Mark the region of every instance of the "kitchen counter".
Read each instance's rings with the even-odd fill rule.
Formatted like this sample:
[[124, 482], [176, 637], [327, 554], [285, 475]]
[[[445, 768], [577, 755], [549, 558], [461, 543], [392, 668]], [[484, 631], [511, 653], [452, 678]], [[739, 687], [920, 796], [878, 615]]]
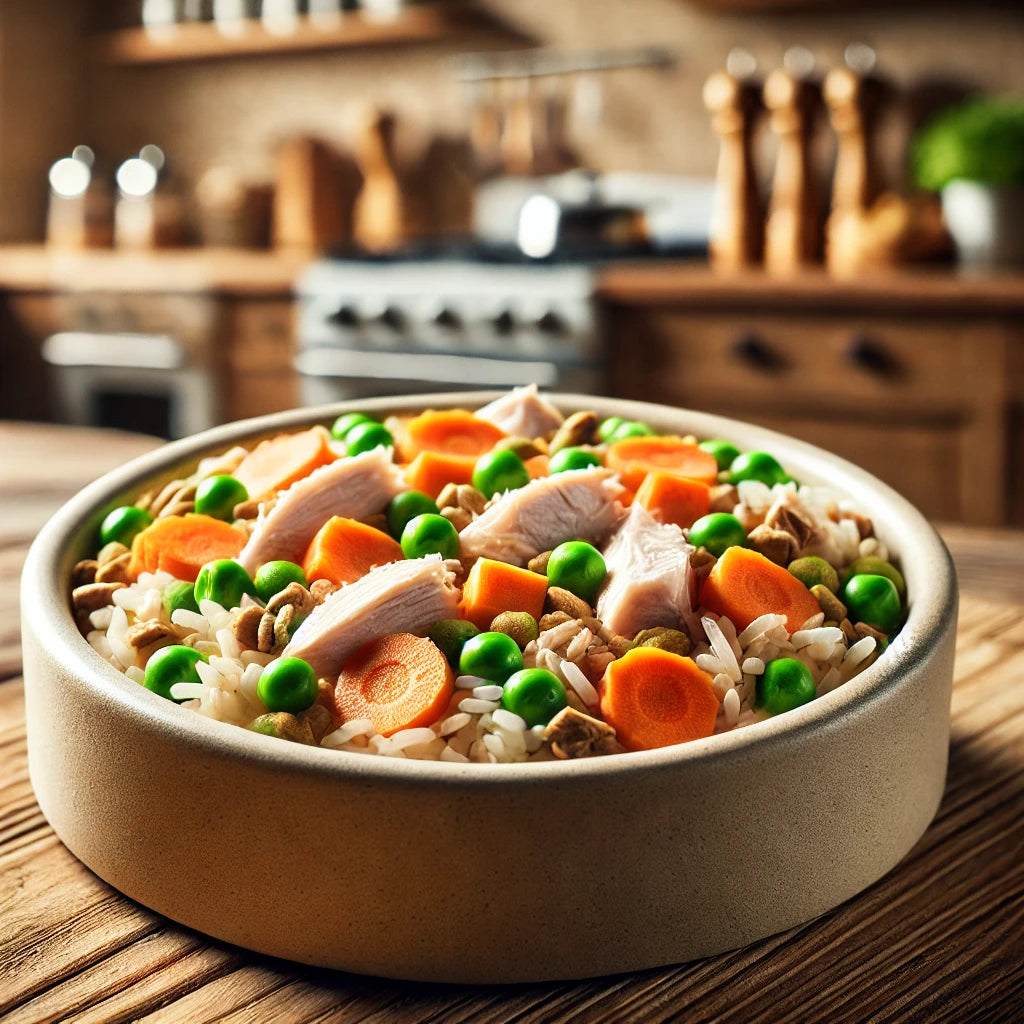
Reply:
[[[711, 959], [633, 974], [583, 981], [492, 988], [400, 983], [305, 967], [228, 946], [171, 922], [121, 896], [79, 863], [56, 838], [35, 802], [28, 778], [18, 625], [17, 579], [26, 548], [40, 525], [66, 498], [97, 475], [154, 446], [153, 439], [124, 434], [18, 423], [0, 423], [0, 480], [4, 497], [0, 518], [0, 713], [0, 1016], [8, 1023], [65, 1019], [100, 1021], [324, 1020], [465, 1021], [630, 1020], [640, 1022], [680, 1019], [764, 1021], [956, 1020], [960, 1022], [1019, 1019], [1024, 1006], [1024, 812], [1024, 534], [958, 527], [942, 528], [957, 564], [962, 592], [952, 710], [951, 758], [945, 798], [931, 827], [899, 866], [858, 897], [802, 927]], [[168, 865], [168, 869], [187, 875], [187, 865]]]
[[201, 293], [266, 296], [291, 295], [296, 278], [311, 259], [310, 254], [231, 248], [204, 247], [143, 251], [110, 250], [66, 251], [53, 250], [41, 245], [0, 245], [0, 291], [43, 292], [63, 291]]

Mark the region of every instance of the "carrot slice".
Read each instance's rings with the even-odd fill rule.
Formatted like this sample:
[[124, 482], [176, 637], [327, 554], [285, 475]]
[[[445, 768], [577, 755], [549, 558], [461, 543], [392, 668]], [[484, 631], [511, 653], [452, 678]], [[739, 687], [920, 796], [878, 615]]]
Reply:
[[541, 617], [547, 589], [547, 578], [535, 572], [492, 559], [480, 558], [473, 565], [463, 588], [459, 611], [460, 617], [466, 619], [482, 630], [488, 630], [493, 619], [503, 611], [528, 611], [536, 620]]
[[718, 468], [716, 458], [694, 444], [676, 436], [637, 436], [623, 439], [610, 445], [605, 456], [605, 466], [618, 472], [624, 485], [634, 490], [638, 490], [648, 472], [661, 471], [685, 478], [698, 480], [710, 485], [717, 480]]
[[338, 586], [353, 582], [365, 575], [375, 566], [400, 560], [404, 557], [401, 547], [395, 540], [382, 531], [353, 519], [334, 516], [323, 525], [310, 543], [302, 563], [303, 570], [308, 580], [326, 579]]
[[466, 410], [454, 409], [450, 410], [429, 410], [407, 422], [403, 444], [403, 452], [410, 460], [424, 450], [452, 455], [479, 457], [492, 449], [496, 443], [508, 435], [502, 430], [488, 421], [478, 418]]
[[538, 454], [525, 460], [524, 464], [528, 472], [531, 479], [535, 479], [549, 475], [549, 470], [550, 458], [545, 454]]
[[648, 473], [636, 494], [635, 500], [649, 511], [656, 520], [663, 523], [673, 523], [683, 528], [688, 528], [699, 518], [708, 513], [710, 502], [710, 487], [699, 480], [693, 480], [656, 470]]
[[739, 546], [728, 548], [718, 560], [703, 585], [700, 601], [703, 606], [717, 614], [727, 616], [740, 631], [762, 614], [771, 613], [786, 615], [786, 629], [792, 633], [820, 610], [817, 599], [797, 577], [759, 553]]
[[164, 570], [180, 580], [194, 582], [203, 565], [214, 560], [237, 557], [247, 541], [246, 534], [223, 521], [201, 514], [189, 513], [183, 516], [170, 516], [154, 521], [132, 540], [129, 573], [134, 580], [140, 572]]
[[655, 647], [637, 647], [608, 665], [598, 688], [601, 712], [605, 719], [616, 731], [619, 742], [628, 750], [646, 750], [685, 742], [712, 734], [719, 706], [711, 677], [697, 666], [693, 660]]
[[444, 655], [429, 639], [404, 633], [389, 635], [364, 645], [346, 662], [337, 682], [335, 693], [336, 708], [343, 721], [369, 718], [380, 735], [389, 736], [400, 730], [429, 724], [438, 719], [447, 707], [454, 688], [454, 675]]
[[419, 490], [435, 499], [447, 483], [466, 484], [471, 483], [476, 461], [475, 456], [445, 454], [431, 451], [422, 451], [404, 470], [404, 477], [409, 488]]
[[337, 458], [329, 446], [330, 435], [322, 426], [315, 426], [305, 431], [278, 435], [262, 442], [246, 456], [232, 474], [246, 487], [251, 499], [259, 498], [286, 488], [321, 466]]

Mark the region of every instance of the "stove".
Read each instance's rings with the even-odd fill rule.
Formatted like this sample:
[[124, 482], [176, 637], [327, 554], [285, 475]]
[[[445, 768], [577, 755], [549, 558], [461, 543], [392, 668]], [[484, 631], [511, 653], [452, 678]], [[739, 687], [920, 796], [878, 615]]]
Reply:
[[441, 253], [415, 249], [383, 257], [343, 254], [312, 264], [299, 281], [300, 313], [296, 366], [300, 376], [302, 403], [310, 405], [375, 395], [507, 387], [535, 382], [543, 388], [595, 393], [607, 391], [607, 365], [594, 297], [594, 256], [536, 262], [528, 260], [511, 247], [459, 246]]

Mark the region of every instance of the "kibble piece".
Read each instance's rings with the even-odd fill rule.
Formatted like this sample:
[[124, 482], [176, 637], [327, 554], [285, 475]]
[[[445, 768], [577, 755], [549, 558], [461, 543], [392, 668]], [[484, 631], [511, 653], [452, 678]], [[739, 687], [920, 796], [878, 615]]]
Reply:
[[596, 431], [600, 421], [596, 413], [589, 411], [580, 411], [566, 418], [556, 432], [549, 445], [549, 451], [552, 455], [563, 448], [595, 443], [596, 439]]
[[547, 565], [552, 554], [552, 550], [548, 550], [537, 555], [528, 562], [527, 567], [530, 571], [538, 573], [542, 575], [546, 575]]
[[259, 716], [246, 727], [252, 731], [307, 745], [316, 745], [316, 740], [310, 722], [295, 715], [285, 712], [273, 712]]
[[611, 726], [570, 706], [557, 713], [548, 724], [544, 731], [544, 736], [549, 742], [552, 753], [558, 758], [566, 759], [622, 752], [622, 746], [617, 742], [615, 731]]
[[642, 646], [658, 648], [685, 657], [690, 654], [691, 642], [687, 634], [679, 630], [665, 627], [657, 627], [641, 631], [633, 640], [633, 646], [638, 647]]
[[563, 611], [570, 617], [579, 619], [592, 616], [594, 612], [592, 607], [585, 601], [563, 588], [553, 586], [548, 588], [544, 604], [544, 612]]
[[819, 606], [827, 620], [833, 620], [840, 622], [846, 618], [847, 608], [831, 589], [823, 584], [819, 583], [810, 587], [810, 591], [818, 601]]
[[509, 611], [498, 614], [490, 624], [490, 631], [503, 633], [513, 638], [521, 649], [538, 637], [539, 633], [538, 623], [529, 612], [522, 611], [516, 612]]

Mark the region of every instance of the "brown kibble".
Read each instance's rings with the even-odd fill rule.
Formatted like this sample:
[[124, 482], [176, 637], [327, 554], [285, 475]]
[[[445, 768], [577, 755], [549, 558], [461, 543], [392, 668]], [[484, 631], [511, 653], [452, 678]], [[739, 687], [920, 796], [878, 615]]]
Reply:
[[554, 611], [543, 615], [538, 623], [539, 631], [543, 632], [570, 620], [574, 617], [563, 611]]
[[102, 566], [130, 552], [129, 547], [117, 541], [110, 541], [99, 550], [96, 557], [97, 563]]
[[317, 745], [311, 725], [308, 720], [286, 712], [272, 712], [260, 716], [247, 726], [248, 730], [307, 745]]
[[817, 529], [813, 522], [805, 518], [792, 508], [780, 500], [771, 507], [765, 517], [764, 525], [769, 528], [789, 534], [793, 538], [795, 546], [795, 554], [785, 564], [811, 543], [818, 535]]
[[596, 439], [596, 431], [600, 421], [596, 413], [592, 411], [581, 411], [572, 414], [564, 420], [554, 435], [549, 445], [549, 453], [554, 454], [559, 450], [566, 447], [574, 447], [594, 443]]
[[247, 499], [247, 500], [237, 503], [232, 510], [232, 516], [234, 520], [250, 520], [254, 519], [258, 516], [260, 503], [260, 499]]
[[183, 633], [176, 627], [156, 619], [137, 621], [128, 628], [125, 634], [125, 643], [137, 649], [144, 648], [155, 644], [179, 640]]
[[847, 611], [846, 607], [833, 591], [821, 583], [811, 586], [810, 591], [818, 601], [819, 607], [827, 620], [843, 621], [846, 617]]
[[456, 531], [460, 532], [472, 522], [472, 516], [470, 512], [463, 508], [456, 506], [448, 506], [440, 510], [440, 514], [455, 526]]
[[290, 638], [290, 627], [296, 616], [296, 609], [294, 605], [286, 604], [275, 614], [273, 631], [274, 639], [274, 648], [286, 646]]
[[527, 567], [530, 571], [535, 572], [541, 575], [546, 575], [547, 567], [548, 562], [553, 550], [548, 550], [537, 555], [528, 561]]
[[257, 649], [262, 653], [272, 653], [276, 642], [275, 631], [276, 616], [269, 612], [263, 612], [258, 627], [258, 636]]
[[558, 758], [565, 759], [594, 756], [622, 752], [623, 748], [617, 741], [614, 729], [606, 723], [571, 707], [567, 707], [554, 716], [544, 730], [544, 736], [549, 742], [552, 753]]
[[640, 631], [633, 640], [633, 647], [655, 647], [685, 657], [690, 654], [691, 646], [690, 638], [682, 631], [666, 627], [656, 627]]
[[843, 631], [844, 635], [849, 643], [855, 642], [862, 637], [855, 629], [853, 624], [848, 618], [844, 617], [839, 624], [839, 628]]
[[495, 617], [490, 624], [490, 631], [503, 633], [511, 637], [521, 649], [539, 636], [539, 630], [538, 623], [529, 612], [522, 611], [518, 612], [506, 611]]
[[130, 583], [130, 578], [129, 568], [131, 560], [131, 553], [126, 550], [123, 554], [100, 564], [95, 574], [95, 582], [113, 582]]
[[635, 641], [620, 635], [613, 635], [607, 642], [607, 648], [613, 654], [616, 659], [621, 657], [635, 646]]
[[487, 503], [487, 498], [480, 490], [469, 484], [458, 484], [456, 490], [456, 499], [454, 503], [474, 515], [479, 515], [484, 509]]
[[861, 622], [856, 622], [853, 627], [858, 637], [862, 638], [868, 636], [872, 636], [879, 644], [888, 640], [888, 634], [884, 633], [868, 624]]
[[722, 512], [731, 513], [739, 502], [739, 495], [738, 490], [733, 484], [717, 484], [710, 488], [710, 499], [709, 512]]
[[444, 486], [438, 495], [436, 501], [438, 508], [443, 508], [453, 506], [458, 507], [458, 484], [450, 482]]
[[545, 453], [534, 441], [528, 438], [517, 436], [509, 436], [498, 441], [491, 451], [511, 450], [524, 461], [528, 459]]
[[549, 587], [545, 598], [544, 607], [545, 612], [563, 611], [571, 618], [580, 619], [593, 616], [594, 612], [589, 604], [567, 590], [557, 587]]
[[785, 567], [793, 560], [799, 548], [796, 539], [788, 532], [777, 529], [765, 523], [758, 526], [748, 534], [748, 546], [776, 564]]
[[319, 579], [310, 583], [309, 592], [313, 598], [316, 605], [322, 604], [326, 597], [340, 588], [327, 579]]
[[299, 720], [306, 723], [310, 727], [315, 745], [318, 745], [326, 734], [333, 729], [333, 721], [331, 711], [323, 704], [318, 701], [309, 708], [298, 715]]
[[97, 560], [93, 559], [86, 559], [78, 562], [73, 568], [71, 574], [71, 586], [74, 589], [91, 584], [95, 581], [95, 577], [98, 566]]
[[120, 582], [93, 583], [74, 588], [72, 592], [72, 602], [74, 610], [79, 613], [88, 613], [104, 607], [112, 603], [112, 596], [118, 590], [124, 588], [125, 584]]
[[690, 563], [694, 576], [695, 585], [698, 592], [705, 579], [709, 576], [718, 559], [702, 546], [690, 555]]
[[307, 614], [315, 606], [315, 602], [310, 591], [294, 580], [269, 600], [265, 610], [275, 615], [286, 606], [292, 606], [303, 614]]
[[264, 610], [256, 606], [250, 606], [237, 614], [232, 622], [231, 628], [234, 635], [239, 644], [246, 649], [257, 650], [259, 646], [259, 634], [260, 624], [264, 614]]

